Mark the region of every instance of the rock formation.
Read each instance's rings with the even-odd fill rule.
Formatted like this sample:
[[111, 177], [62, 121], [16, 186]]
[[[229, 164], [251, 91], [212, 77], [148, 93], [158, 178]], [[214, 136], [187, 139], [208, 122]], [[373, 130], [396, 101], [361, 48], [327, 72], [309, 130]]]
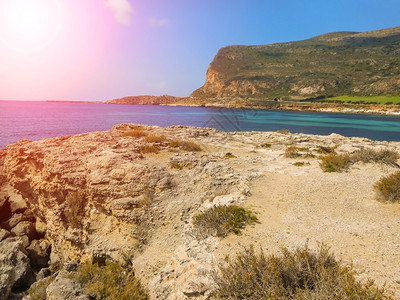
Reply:
[[234, 98], [241, 98], [248, 105], [252, 105], [254, 101], [263, 102], [277, 98], [289, 100], [295, 100], [327, 96], [358, 95], [363, 96], [400, 94], [399, 62], [400, 27], [362, 33], [352, 32], [342, 32], [330, 33], [302, 41], [258, 46], [230, 46], [220, 49], [207, 70], [207, 78], [205, 84], [191, 95], [191, 99], [207, 99], [207, 103], [214, 102], [223, 106], [225, 102], [229, 102]]
[[[398, 253], [398, 204], [386, 204], [378, 202], [373, 192], [373, 184], [382, 175], [393, 171], [393, 166], [381, 166], [376, 163], [355, 165], [348, 173], [333, 174], [323, 173], [316, 158], [311, 155], [296, 159], [284, 157], [285, 149], [292, 144], [315, 155], [320, 146], [335, 146], [338, 152], [351, 152], [365, 147], [390, 149], [400, 152], [400, 143], [377, 142], [359, 138], [345, 138], [337, 135], [321, 136], [264, 132], [224, 133], [214, 129], [177, 126], [165, 128], [124, 123], [106, 131], [34, 141], [22, 140], [0, 151], [0, 204], [1, 214], [0, 245], [0, 295], [21, 296], [34, 280], [42, 280], [49, 275], [47, 262], [63, 271], [52, 275], [54, 280], [46, 289], [47, 299], [72, 299], [70, 295], [79, 295], [80, 299], [88, 299], [88, 295], [66, 275], [68, 264], [81, 262], [94, 257], [131, 262], [136, 274], [149, 290], [151, 299], [207, 299], [214, 286], [211, 275], [227, 253], [232, 255], [244, 245], [255, 243], [272, 251], [279, 251], [280, 246], [296, 247], [308, 242], [312, 248], [319, 242], [326, 242], [346, 263], [354, 260], [357, 270], [363, 270], [381, 285], [385, 282], [394, 290], [399, 288]], [[195, 215], [213, 206], [232, 203], [247, 205], [259, 215], [260, 223], [244, 231], [242, 235], [233, 235], [223, 239], [212, 237], [199, 238], [194, 232], [192, 221]], [[202, 151], [186, 151], [183, 142], [200, 144]], [[297, 160], [305, 161], [304, 167], [292, 165]]]

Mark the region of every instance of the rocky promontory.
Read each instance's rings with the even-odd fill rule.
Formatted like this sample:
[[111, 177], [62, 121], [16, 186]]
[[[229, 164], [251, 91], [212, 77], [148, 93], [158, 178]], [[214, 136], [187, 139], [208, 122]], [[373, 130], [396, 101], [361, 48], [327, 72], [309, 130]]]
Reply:
[[[149, 293], [150, 299], [207, 299], [215, 286], [212, 275], [227, 254], [233, 255], [245, 246], [254, 245], [276, 254], [283, 247], [294, 249], [307, 243], [310, 248], [317, 248], [320, 243], [328, 245], [338, 258], [355, 267], [359, 280], [374, 279], [379, 286], [383, 286], [400, 298], [399, 244], [400, 204], [382, 202], [373, 186], [381, 177], [399, 170], [397, 164], [383, 164], [379, 161], [359, 161], [344, 171], [328, 173], [321, 170], [319, 157], [327, 149], [335, 149], [336, 153], [349, 154], [362, 150], [386, 150], [400, 154], [400, 143], [371, 141], [363, 138], [346, 138], [338, 135], [318, 136], [285, 132], [221, 132], [214, 129], [177, 126], [165, 128], [132, 124], [115, 125], [111, 130], [34, 141], [22, 140], [0, 151], [0, 299], [30, 299], [26, 294], [29, 286], [43, 284], [45, 278], [53, 277], [44, 291], [48, 299], [91, 299], [83, 289], [66, 274], [89, 259], [128, 262]], [[255, 211], [259, 222], [243, 229], [241, 235], [231, 234], [225, 237], [197, 235], [193, 223], [196, 216], [213, 206], [236, 204]]]

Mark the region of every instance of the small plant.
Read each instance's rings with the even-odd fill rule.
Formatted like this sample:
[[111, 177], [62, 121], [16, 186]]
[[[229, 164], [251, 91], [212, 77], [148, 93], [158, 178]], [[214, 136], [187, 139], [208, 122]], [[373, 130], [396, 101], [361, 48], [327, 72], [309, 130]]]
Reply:
[[68, 193], [65, 199], [65, 204], [64, 209], [62, 214], [66, 221], [68, 225], [76, 228], [81, 226], [81, 222], [83, 217], [85, 213], [85, 209], [87, 202], [86, 196], [83, 191], [79, 190], [77, 191], [73, 191]]
[[129, 299], [145, 300], [149, 299], [147, 293], [139, 281], [134, 275], [133, 271], [127, 267], [123, 267], [120, 263], [106, 261], [105, 266], [100, 266], [97, 263], [87, 262], [81, 265], [76, 272], [72, 274], [72, 278], [76, 280], [83, 285], [87, 293], [96, 299], [117, 300], [131, 300]]
[[320, 166], [324, 172], [339, 172], [344, 170], [348, 168], [351, 163], [350, 157], [351, 156], [347, 154], [343, 154], [331, 153], [321, 158], [321, 161]]
[[303, 166], [307, 163], [303, 162], [296, 162], [292, 164], [295, 166]]
[[275, 131], [278, 133], [287, 135], [291, 133], [290, 132], [288, 129], [282, 129]]
[[227, 152], [224, 156], [224, 158], [230, 159], [231, 158], [236, 158], [236, 156], [229, 152]]
[[260, 145], [260, 147], [265, 148], [271, 148], [272, 144], [270, 143], [264, 143]]
[[289, 158], [295, 158], [301, 156], [301, 154], [299, 152], [299, 148], [298, 148], [294, 146], [290, 146], [285, 149], [284, 157]]
[[172, 148], [180, 148], [181, 150], [195, 152], [200, 151], [202, 150], [200, 146], [194, 142], [190, 141], [174, 140], [173, 140], [169, 142], [169, 146]]
[[140, 147], [140, 152], [143, 154], [150, 153], [154, 153], [156, 154], [160, 152], [160, 147], [156, 145], [144, 145]]
[[251, 224], [258, 221], [257, 217], [251, 211], [235, 205], [231, 205], [227, 206], [225, 205], [223, 206], [216, 206], [209, 209], [202, 213], [195, 216], [193, 224], [199, 231], [202, 235], [209, 236], [225, 237], [231, 232], [236, 234], [240, 234], [242, 229], [244, 228], [246, 224]]
[[322, 246], [318, 252], [313, 252], [306, 247], [293, 251], [283, 248], [281, 256], [267, 255], [261, 250], [258, 255], [252, 247], [245, 249], [243, 253], [239, 253], [235, 259], [226, 258], [226, 264], [220, 266], [220, 273], [215, 272], [213, 278], [217, 287], [212, 296], [213, 299], [251, 299], [255, 300], [268, 299], [296, 299], [300, 300], [317, 299], [367, 299], [371, 300], [392, 299], [385, 294], [384, 289], [378, 289], [372, 280], [364, 284], [356, 281], [354, 271], [349, 267], [342, 266], [340, 261], [336, 260], [326, 247]]
[[382, 177], [379, 181], [375, 183], [374, 187], [375, 189], [384, 200], [392, 202], [400, 202], [400, 171], [395, 172], [395, 173], [385, 177]]
[[145, 141], [148, 143], [163, 143], [167, 141], [166, 137], [163, 135], [148, 135], [145, 137]]
[[334, 153], [336, 148], [338, 147], [319, 146], [316, 151], [318, 152], [316, 153], [323, 154], [327, 154]]
[[175, 162], [172, 162], [170, 165], [171, 168], [176, 169], [182, 170], [183, 168], [184, 167], [180, 164]]
[[375, 150], [370, 148], [364, 148], [354, 152], [351, 156], [351, 160], [355, 162], [356, 162], [360, 161], [365, 163], [374, 162], [390, 165], [397, 166], [397, 160], [400, 158], [399, 153], [391, 150], [383, 149], [379, 150]]
[[122, 134], [125, 137], [130, 137], [139, 138], [144, 137], [148, 135], [148, 133], [144, 131], [142, 127], [138, 127], [132, 130], [128, 131], [127, 131]]

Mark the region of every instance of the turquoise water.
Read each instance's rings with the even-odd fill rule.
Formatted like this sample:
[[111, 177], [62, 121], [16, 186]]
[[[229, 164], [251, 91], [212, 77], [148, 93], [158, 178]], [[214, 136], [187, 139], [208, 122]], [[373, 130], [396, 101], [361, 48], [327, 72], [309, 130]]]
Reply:
[[336, 133], [346, 136], [357, 136], [377, 140], [400, 141], [400, 117], [352, 114], [337, 114], [281, 111], [219, 108], [189, 107], [119, 105], [87, 103], [67, 103], [45, 102], [11, 101], [0, 101], [0, 148], [4, 148], [7, 144], [16, 142], [20, 139], [38, 140], [44, 138], [54, 137], [108, 129], [117, 124], [124, 123], [137, 123], [162, 126], [177, 125], [211, 127], [226, 131], [275, 131], [281, 129], [287, 129], [293, 132], [327, 135], [332, 133]]

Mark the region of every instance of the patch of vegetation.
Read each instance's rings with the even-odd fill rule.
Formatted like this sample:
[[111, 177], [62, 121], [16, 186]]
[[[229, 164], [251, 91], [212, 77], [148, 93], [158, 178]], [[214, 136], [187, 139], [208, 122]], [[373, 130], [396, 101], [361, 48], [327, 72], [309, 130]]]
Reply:
[[282, 129], [275, 131], [278, 133], [287, 135], [291, 133], [290, 132], [288, 129]]
[[142, 127], [138, 127], [131, 130], [127, 131], [121, 134], [125, 137], [130, 137], [139, 138], [147, 136], [148, 134]]
[[229, 152], [227, 152], [224, 156], [224, 158], [230, 159], [231, 158], [236, 158], [236, 156]]
[[339, 172], [344, 170], [348, 168], [351, 164], [350, 155], [348, 154], [338, 154], [334, 152], [327, 155], [323, 157], [321, 157], [321, 161], [320, 166], [324, 172]]
[[384, 149], [376, 150], [369, 148], [363, 148], [353, 153], [351, 156], [352, 161], [356, 162], [360, 161], [366, 163], [374, 162], [379, 163], [390, 165], [397, 166], [397, 161], [400, 157], [398, 152], [391, 150]]
[[146, 300], [150, 298], [138, 279], [134, 275], [134, 271], [127, 267], [123, 267], [120, 263], [107, 261], [105, 266], [101, 266], [97, 263], [88, 262], [80, 265], [77, 271], [72, 274], [72, 278], [76, 280], [83, 285], [87, 293], [96, 299], [115, 300], [129, 300], [133, 299], [142, 300]]
[[252, 224], [258, 221], [257, 217], [255, 216], [253, 212], [244, 208], [234, 205], [230, 205], [228, 206], [224, 205], [222, 206], [216, 206], [211, 208], [207, 210], [203, 213], [196, 215], [193, 222], [194, 227], [205, 236], [210, 236], [225, 237], [232, 232], [236, 234], [240, 234], [242, 229], [248, 224]]
[[392, 202], [400, 202], [400, 171], [395, 172], [395, 173], [385, 177], [382, 177], [379, 181], [375, 183], [374, 187], [377, 192], [378, 192], [379, 196], [383, 198], [384, 200]]
[[356, 281], [354, 271], [349, 267], [342, 266], [340, 261], [336, 260], [326, 247], [322, 246], [318, 252], [314, 252], [306, 247], [292, 251], [283, 248], [281, 256], [267, 255], [261, 250], [258, 255], [252, 247], [245, 249], [243, 253], [239, 253], [235, 259], [226, 258], [226, 264], [220, 266], [220, 273], [215, 273], [214, 278], [217, 288], [212, 296], [216, 299], [292, 299], [302, 300], [315, 299], [356, 299], [371, 300], [392, 299], [386, 295], [384, 289], [380, 289], [371, 281], [365, 284]]
[[65, 199], [65, 204], [64, 209], [62, 214], [65, 219], [67, 224], [71, 226], [76, 228], [81, 226], [81, 222], [83, 217], [85, 213], [85, 209], [87, 202], [87, 200], [84, 192], [80, 190], [74, 191], [68, 193]]
[[307, 164], [309, 165], [311, 163], [300, 162], [296, 162], [292, 164], [295, 166], [303, 166]]
[[265, 148], [271, 148], [272, 144], [270, 143], [264, 143], [260, 145], [260, 147]]
[[316, 149], [317, 153], [322, 154], [327, 154], [334, 153], [336, 148], [338, 147], [319, 146], [318, 145], [317, 151]]
[[181, 164], [174, 162], [170, 164], [170, 167], [174, 169], [177, 169], [182, 170], [183, 168], [183, 166]]
[[300, 149], [294, 146], [290, 146], [285, 149], [284, 157], [289, 158], [296, 158], [301, 156], [300, 152], [299, 154]]
[[158, 154], [160, 151], [160, 147], [156, 145], [144, 145], [140, 147], [140, 152], [143, 154], [149, 153], [153, 153]]
[[325, 98], [324, 100], [333, 101], [343, 101], [348, 103], [357, 104], [400, 104], [400, 95], [384, 95], [380, 96], [341, 96]]
[[196, 143], [191, 141], [175, 140], [173, 140], [169, 142], [169, 146], [173, 148], [178, 148], [184, 151], [193, 152], [197, 152], [202, 150], [200, 146]]
[[168, 140], [167, 139], [164, 135], [149, 135], [145, 136], [145, 141], [148, 143], [164, 143]]

